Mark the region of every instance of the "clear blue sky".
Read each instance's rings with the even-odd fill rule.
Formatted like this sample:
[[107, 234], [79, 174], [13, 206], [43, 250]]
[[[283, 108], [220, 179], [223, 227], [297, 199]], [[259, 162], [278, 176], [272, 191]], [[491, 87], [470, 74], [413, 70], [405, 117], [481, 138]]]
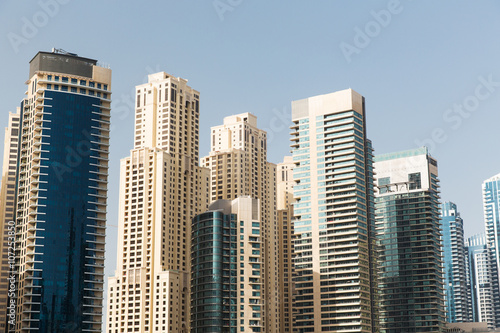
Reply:
[[[500, 156], [498, 152], [500, 112], [500, 2], [496, 1], [294, 1], [221, 0], [213, 1], [87, 1], [63, 0], [21, 1], [0, 1], [0, 111], [0, 127], [7, 126], [7, 112], [15, 110], [23, 96], [28, 75], [28, 62], [39, 50], [48, 51], [56, 47], [109, 64], [113, 72], [113, 106], [108, 216], [109, 224], [117, 224], [119, 176], [119, 160], [128, 155], [132, 146], [133, 118], [133, 86], [145, 82], [147, 73], [162, 71], [188, 79], [191, 86], [201, 92], [201, 138], [200, 157], [209, 153], [209, 127], [222, 123], [223, 116], [250, 111], [258, 117], [259, 127], [269, 129], [271, 140], [268, 159], [278, 163], [289, 151], [288, 127], [291, 101], [351, 87], [366, 97], [368, 133], [377, 154], [414, 148], [427, 142], [438, 161], [443, 201], [455, 201], [463, 217], [467, 236], [483, 230], [481, 186], [483, 180], [500, 172]], [[108, 228], [106, 272], [111, 275], [115, 268], [117, 227]], [[47, 7], [43, 3], [59, 4]]]

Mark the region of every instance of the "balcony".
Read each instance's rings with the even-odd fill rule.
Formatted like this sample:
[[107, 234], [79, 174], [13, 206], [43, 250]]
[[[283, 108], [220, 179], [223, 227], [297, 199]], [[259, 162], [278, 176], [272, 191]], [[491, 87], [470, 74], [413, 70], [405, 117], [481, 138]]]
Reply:
[[[106, 207], [107, 205], [107, 203], [105, 202], [98, 202], [100, 201], [93, 202], [89, 201], [88, 203], [90, 204], [94, 204], [99, 206], [103, 206]], [[104, 209], [103, 211], [105, 212], [106, 210]]]
[[109, 182], [105, 179], [96, 178], [92, 178], [90, 179], [89, 180], [89, 181], [93, 181], [104, 184], [106, 184]]
[[[103, 209], [88, 209], [88, 211], [99, 213], [104, 214], [108, 213], [107, 212], [107, 211]], [[93, 219], [95, 219], [94, 216]]]
[[85, 266], [90, 267], [103, 268], [104, 266], [104, 264], [99, 264], [95, 263], [91, 264], [90, 263], [86, 263]]
[[91, 240], [86, 241], [89, 243], [98, 244], [105, 245], [105, 241]]
[[[107, 199], [107, 195], [94, 194], [90, 193], [89, 192], [89, 196], [93, 196], [99, 198]], [[105, 203], [104, 205], [106, 205]]]
[[[102, 176], [108, 176], [108, 173], [106, 172], [90, 171], [90, 173], [95, 174]], [[108, 167], [106, 166], [105, 168], [107, 169]]]

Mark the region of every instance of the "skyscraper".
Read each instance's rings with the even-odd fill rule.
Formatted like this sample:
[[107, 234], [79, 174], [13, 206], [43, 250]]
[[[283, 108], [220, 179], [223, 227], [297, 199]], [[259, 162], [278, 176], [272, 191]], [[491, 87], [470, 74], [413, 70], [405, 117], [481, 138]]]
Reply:
[[494, 329], [494, 318], [491, 280], [490, 263], [488, 253], [486, 238], [486, 234], [477, 234], [467, 239], [466, 243], [468, 276], [470, 305], [469, 310], [472, 314], [471, 321], [476, 322], [487, 322], [489, 329]]
[[266, 332], [264, 322], [266, 318], [265, 308], [266, 302], [266, 295], [263, 290], [264, 286], [264, 265], [266, 253], [262, 242], [259, 200], [246, 196], [242, 196], [233, 200], [217, 200], [211, 204], [208, 211], [193, 218], [192, 241], [192, 278], [191, 282], [192, 298], [192, 333], [221, 332]]
[[292, 156], [285, 156], [283, 162], [277, 164], [277, 217], [278, 239], [279, 248], [278, 255], [278, 268], [280, 304], [279, 308], [280, 324], [280, 332], [293, 332], [294, 324], [293, 308], [295, 292], [294, 283], [293, 279], [295, 275], [294, 262], [294, 236], [293, 213], [293, 188], [294, 184], [293, 177], [293, 169], [295, 165]]
[[279, 309], [278, 258], [278, 238], [276, 220], [276, 165], [267, 161], [267, 133], [257, 127], [257, 117], [249, 113], [244, 113], [236, 115], [225, 117], [222, 125], [211, 128], [211, 150], [208, 156], [202, 158], [202, 165], [210, 169], [211, 175], [210, 196], [212, 201], [220, 199], [233, 200], [241, 196], [249, 196], [260, 201], [261, 205], [259, 219], [260, 223], [262, 244], [264, 254], [261, 271], [263, 284], [262, 291], [265, 301], [262, 305], [264, 317], [261, 321], [263, 332], [277, 332], [279, 328]]
[[439, 186], [437, 161], [429, 155], [427, 147], [376, 156], [374, 165], [377, 176], [376, 209], [377, 240], [379, 248], [380, 322], [381, 332], [389, 333], [410, 332], [441, 332], [445, 324], [443, 276], [441, 245], [441, 229], [439, 215]]
[[464, 322], [468, 322], [467, 290], [466, 273], [466, 251], [465, 247], [463, 221], [457, 209], [456, 203], [446, 202], [440, 205], [442, 233], [443, 238], [444, 279], [446, 306], [446, 319], [448, 323]]
[[190, 332], [190, 288], [191, 220], [195, 215], [208, 210], [207, 188], [209, 171], [199, 166], [199, 92], [188, 86], [186, 80], [161, 72], [148, 76], [148, 83], [136, 86], [136, 101], [134, 146], [130, 156], [121, 160], [120, 173], [120, 195], [117, 269], [114, 276], [108, 279], [107, 332]]
[[500, 327], [500, 192], [500, 173], [484, 181], [482, 185], [484, 218], [485, 224], [487, 246], [489, 259], [489, 265], [491, 281], [490, 280], [493, 304], [493, 320], [495, 327]]
[[31, 60], [26, 97], [21, 104], [19, 157], [18, 166], [16, 221], [16, 263], [18, 272], [16, 332], [94, 332], [102, 330], [102, 310], [106, 217], [111, 85], [111, 70], [97, 65], [97, 61], [56, 50], [51, 53], [41, 51]]
[[299, 332], [377, 332], [376, 297], [376, 281], [374, 273], [374, 226], [372, 152], [371, 142], [366, 138], [365, 98], [350, 89], [292, 102], [292, 149], [294, 168], [294, 215], [296, 290], [295, 307], [296, 311], [295, 326]]
[[0, 332], [7, 332], [7, 320], [8, 297], [10, 286], [10, 273], [15, 272], [15, 269], [11, 269], [10, 265], [13, 261], [15, 255], [13, 243], [15, 239], [15, 224], [14, 220], [15, 202], [15, 190], [17, 170], [17, 164], [19, 137], [19, 130], [20, 108], [18, 108], [16, 113], [9, 113], [8, 127], [5, 129], [3, 165], [1, 186], [0, 191], [0, 286]]

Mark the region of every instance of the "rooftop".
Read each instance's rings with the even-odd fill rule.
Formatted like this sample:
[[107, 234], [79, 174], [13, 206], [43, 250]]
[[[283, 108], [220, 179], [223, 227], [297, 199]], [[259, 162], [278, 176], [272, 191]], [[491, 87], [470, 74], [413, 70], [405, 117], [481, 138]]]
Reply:
[[40, 51], [34, 56], [30, 62], [30, 71], [28, 79], [32, 78], [35, 73], [39, 71], [51, 72], [64, 74], [75, 75], [92, 78], [92, 67], [97, 65], [97, 60], [81, 57], [73, 53], [66, 52], [62, 54], [60, 50], [53, 49], [53, 52], [48, 52]]
[[378, 162], [395, 159], [401, 158], [405, 158], [413, 156], [424, 155], [429, 155], [428, 150], [428, 148], [424, 146], [419, 148], [390, 153], [378, 155], [374, 157], [374, 162]]

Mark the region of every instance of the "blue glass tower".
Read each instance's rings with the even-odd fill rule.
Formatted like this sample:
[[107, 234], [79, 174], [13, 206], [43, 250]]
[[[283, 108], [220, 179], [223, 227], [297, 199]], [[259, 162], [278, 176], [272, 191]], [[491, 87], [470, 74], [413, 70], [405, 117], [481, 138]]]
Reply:
[[487, 322], [489, 329], [494, 330], [494, 325], [493, 302], [492, 296], [490, 266], [486, 238], [486, 234], [478, 234], [471, 237], [466, 240], [467, 260], [467, 273], [469, 308], [470, 321], [475, 322]]
[[31, 60], [27, 96], [21, 104], [21, 125], [18, 167], [16, 226], [16, 244], [18, 279], [16, 305], [16, 320], [11, 323], [16, 332], [100, 332], [102, 323], [102, 310], [105, 236], [110, 114], [110, 90], [111, 70], [97, 66], [95, 60], [78, 57], [73, 54], [53, 52], [40, 52]]
[[194, 217], [191, 233], [191, 332], [195, 333], [216, 332], [266, 332], [263, 323], [266, 313], [263, 306], [265, 302], [265, 295], [263, 291], [266, 274], [262, 266], [266, 255], [264, 245], [267, 240], [266, 235], [261, 234], [260, 209], [259, 200], [246, 196], [242, 196], [233, 200], [217, 200], [211, 204], [208, 211]]
[[491, 284], [493, 304], [492, 306], [494, 315], [493, 321], [495, 327], [500, 327], [500, 278], [499, 274], [500, 260], [500, 195], [500, 173], [484, 181], [482, 186], [483, 198], [484, 221], [485, 221], [486, 238], [489, 260], [489, 266], [491, 277]]
[[237, 308], [236, 273], [237, 243], [236, 236], [237, 220], [235, 214], [225, 214], [221, 211], [211, 211], [198, 215], [193, 219], [192, 240], [192, 332], [236, 332], [236, 312]]
[[446, 311], [446, 318], [448, 323], [463, 322], [468, 322], [467, 292], [466, 275], [466, 253], [464, 241], [464, 235], [463, 222], [455, 204], [451, 202], [447, 202], [440, 205], [442, 231], [443, 237], [443, 250], [445, 285]]

